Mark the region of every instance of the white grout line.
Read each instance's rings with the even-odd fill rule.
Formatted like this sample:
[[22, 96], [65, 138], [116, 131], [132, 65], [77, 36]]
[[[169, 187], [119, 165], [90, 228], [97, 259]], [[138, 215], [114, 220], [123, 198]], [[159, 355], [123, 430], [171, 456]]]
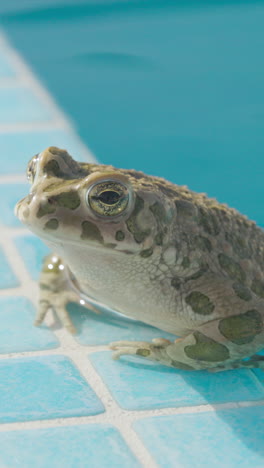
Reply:
[[264, 400], [257, 401], [225, 403], [210, 405], [189, 406], [183, 407], [172, 407], [160, 409], [146, 410], [124, 410], [118, 406], [113, 417], [110, 416], [108, 411], [108, 416], [106, 420], [106, 413], [102, 413], [95, 415], [88, 416], [68, 417], [16, 422], [2, 423], [0, 425], [0, 432], [21, 430], [22, 429], [37, 429], [64, 426], [67, 421], [67, 426], [71, 426], [80, 424], [97, 423], [105, 423], [115, 425], [119, 425], [122, 418], [123, 418], [130, 424], [151, 417], [169, 416], [187, 414], [217, 412], [229, 409], [239, 409], [251, 407], [258, 407], [264, 405]]

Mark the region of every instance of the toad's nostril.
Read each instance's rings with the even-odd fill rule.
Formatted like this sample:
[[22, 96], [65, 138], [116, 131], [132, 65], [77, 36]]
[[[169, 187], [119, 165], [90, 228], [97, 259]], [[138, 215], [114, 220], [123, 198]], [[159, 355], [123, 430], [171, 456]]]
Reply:
[[54, 198], [50, 197], [47, 199], [47, 202], [51, 205], [53, 205], [55, 202]]

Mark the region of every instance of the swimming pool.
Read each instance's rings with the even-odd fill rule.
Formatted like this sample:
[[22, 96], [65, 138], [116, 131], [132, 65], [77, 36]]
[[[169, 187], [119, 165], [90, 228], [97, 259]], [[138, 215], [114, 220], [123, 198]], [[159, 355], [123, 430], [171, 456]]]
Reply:
[[[137, 322], [119, 321], [115, 315], [104, 312], [99, 316], [72, 305], [69, 312], [79, 333], [75, 338], [56, 326], [36, 328], [32, 326], [36, 305], [36, 283], [46, 247], [19, 224], [12, 213], [15, 202], [29, 191], [23, 176], [28, 158], [51, 143], [66, 146], [75, 157], [83, 161], [93, 157], [78, 138], [78, 133], [100, 162], [147, 171], [204, 192], [236, 207], [264, 226], [262, 211], [263, 187], [263, 44], [264, 1], [203, 2], [198, 5], [190, 1], [134, 1], [12, 0], [0, 6], [0, 24], [16, 51], [0, 36], [0, 303], [0, 465], [14, 468], [109, 467], [139, 468], [211, 466], [236, 468], [263, 467], [264, 380], [262, 371], [243, 369], [216, 374], [178, 371], [148, 362], [123, 360], [113, 361], [106, 344], [119, 339], [149, 340], [160, 335], [159, 331]], [[35, 76], [31, 75], [23, 59], [32, 67]], [[49, 89], [49, 96], [37, 78]], [[73, 124], [75, 131], [62, 111], [66, 113]], [[52, 97], [59, 103], [60, 109], [54, 105]]]

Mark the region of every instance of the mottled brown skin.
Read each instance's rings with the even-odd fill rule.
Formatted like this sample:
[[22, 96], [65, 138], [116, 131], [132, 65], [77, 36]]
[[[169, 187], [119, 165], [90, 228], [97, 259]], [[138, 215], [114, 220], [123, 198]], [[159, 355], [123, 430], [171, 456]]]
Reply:
[[79, 301], [79, 293], [90, 303], [100, 302], [124, 314], [180, 336], [174, 343], [159, 338], [151, 342], [118, 342], [111, 345], [116, 357], [126, 354], [135, 354], [177, 368], [222, 370], [243, 367], [263, 367], [263, 358], [254, 354], [264, 347], [264, 232], [237, 211], [202, 194], [198, 194], [160, 178], [148, 176], [133, 170], [123, 170], [103, 165], [79, 163], [72, 159], [66, 151], [50, 147], [32, 159], [28, 167], [28, 175], [32, 182], [31, 193], [18, 203], [16, 210], [19, 219], [44, 240], [57, 254], [47, 259], [41, 275], [40, 306], [36, 322], [40, 324], [49, 308], [53, 308], [70, 332], [73, 328], [65, 307], [70, 300]]

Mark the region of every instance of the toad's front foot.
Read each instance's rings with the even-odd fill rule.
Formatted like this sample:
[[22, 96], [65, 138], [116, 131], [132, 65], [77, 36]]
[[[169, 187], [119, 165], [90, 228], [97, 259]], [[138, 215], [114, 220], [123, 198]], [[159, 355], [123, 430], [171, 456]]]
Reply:
[[[35, 320], [34, 325], [39, 326], [43, 321], [48, 311], [52, 310], [59, 320], [62, 325], [72, 334], [76, 334], [76, 330], [72, 322], [66, 307], [68, 303], [72, 302], [75, 303], [80, 304], [80, 297], [76, 292], [71, 289], [68, 273], [67, 273], [62, 260], [57, 255], [49, 255], [44, 260], [39, 285], [40, 290], [39, 295], [39, 302], [37, 314]], [[98, 313], [99, 311], [93, 306], [82, 301], [81, 304], [85, 307]]]
[[68, 312], [65, 306], [70, 302], [77, 302], [77, 298], [69, 291], [64, 291], [64, 293], [62, 294], [51, 293], [45, 298], [42, 297], [39, 302], [37, 314], [35, 318], [34, 325], [37, 326], [41, 325], [48, 311], [52, 310], [57, 317], [61, 324], [72, 334], [76, 334], [76, 330], [72, 322]]

